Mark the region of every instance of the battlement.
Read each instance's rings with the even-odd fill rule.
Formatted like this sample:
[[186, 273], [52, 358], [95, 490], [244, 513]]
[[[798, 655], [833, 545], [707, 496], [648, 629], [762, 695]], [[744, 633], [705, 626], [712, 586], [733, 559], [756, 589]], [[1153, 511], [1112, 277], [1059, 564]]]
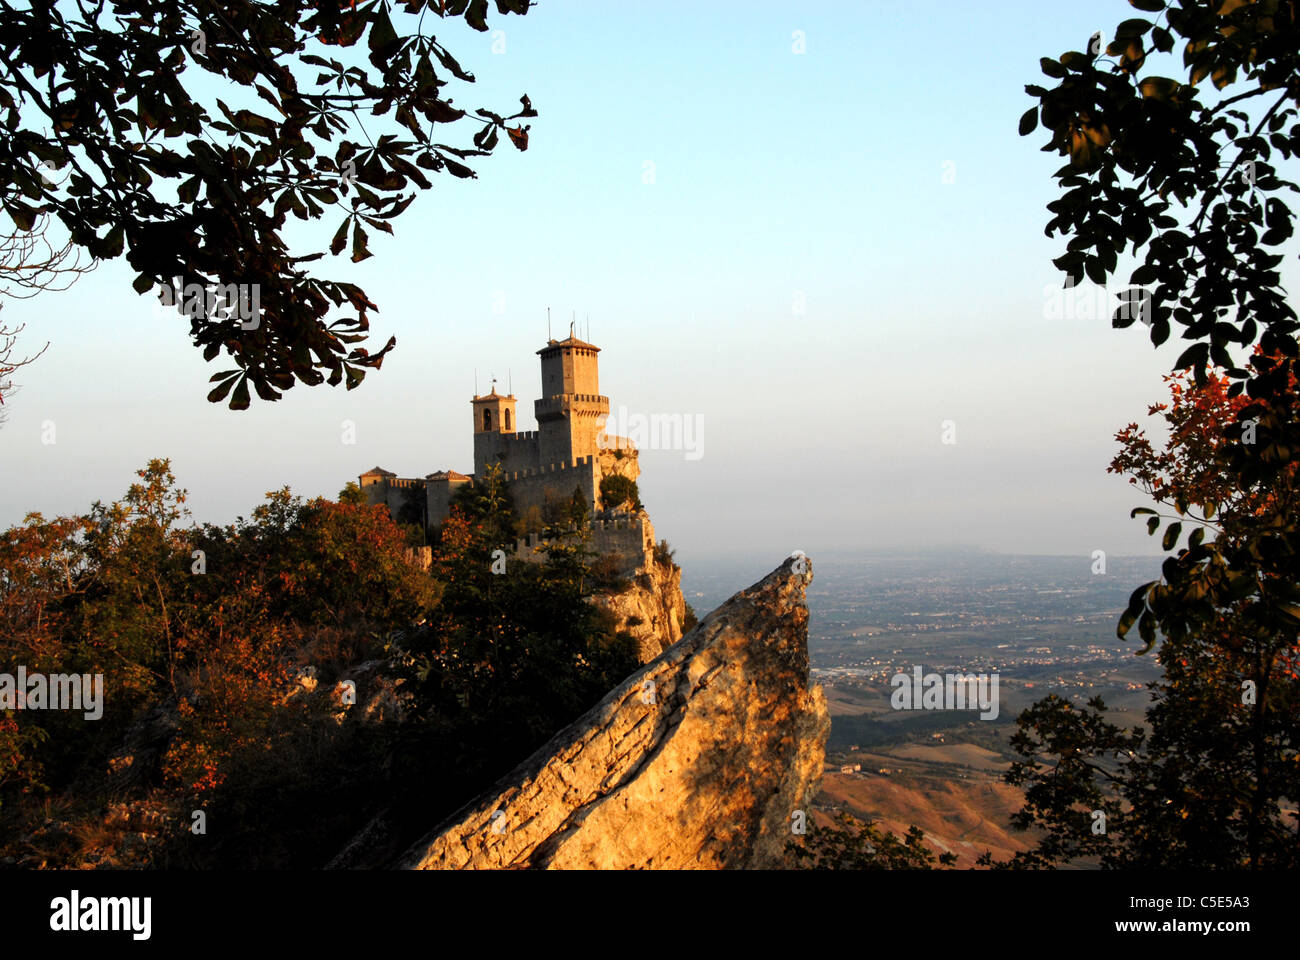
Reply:
[[[638, 451], [630, 438], [603, 434], [609, 414], [609, 398], [599, 393], [598, 347], [577, 339], [571, 332], [568, 340], [549, 340], [538, 353], [541, 359], [541, 399], [534, 400], [538, 428], [519, 431], [514, 394], [500, 395], [494, 385], [488, 395], [473, 395], [473, 477], [447, 468], [420, 478], [399, 477], [377, 465], [358, 477], [367, 503], [387, 505], [391, 515], [411, 524], [418, 515], [431, 530], [446, 520], [458, 488], [476, 479], [481, 482], [490, 469], [498, 469], [509, 484], [515, 511], [531, 529], [545, 516], [555, 516], [555, 510], [585, 503], [588, 514], [601, 506], [600, 481], [604, 475], [618, 475], [634, 481], [639, 474]], [[631, 530], [606, 519], [593, 527], [596, 536], [624, 537]]]
[[584, 457], [580, 457], [571, 462], [552, 463], [535, 470], [516, 471], [506, 475], [506, 479], [510, 481], [525, 480], [532, 477], [562, 473], [569, 470], [590, 469], [594, 464], [594, 458], [591, 454]]
[[426, 572], [429, 571], [432, 565], [432, 548], [429, 546], [422, 546], [418, 547], [409, 547], [404, 549], [404, 558], [406, 562]]
[[[535, 414], [540, 420], [566, 410], [572, 410], [579, 405], [588, 405], [598, 412], [608, 412], [609, 406], [608, 397], [595, 394], [574, 393], [553, 395], [534, 401]], [[593, 412], [589, 410], [584, 412]]]
[[598, 555], [620, 555], [623, 559], [623, 574], [629, 575], [639, 569], [648, 568], [653, 561], [654, 532], [646, 517], [640, 514], [592, 519], [581, 525], [572, 525], [557, 536], [543, 537], [536, 533], [516, 540], [513, 546], [505, 548], [508, 557], [529, 562], [540, 562], [544, 560], [544, 549], [548, 544], [569, 542], [585, 532], [590, 534], [592, 547]]

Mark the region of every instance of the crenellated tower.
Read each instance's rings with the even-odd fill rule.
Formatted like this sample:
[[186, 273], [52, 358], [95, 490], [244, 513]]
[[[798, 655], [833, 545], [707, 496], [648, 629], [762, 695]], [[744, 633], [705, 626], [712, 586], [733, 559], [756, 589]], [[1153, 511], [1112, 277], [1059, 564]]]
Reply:
[[542, 397], [535, 402], [535, 414], [538, 424], [540, 462], [543, 466], [553, 463], [567, 463], [599, 453], [597, 440], [609, 411], [609, 400], [599, 393], [598, 360], [599, 348], [576, 338], [572, 333], [563, 341], [550, 340], [538, 353], [541, 359]]
[[539, 521], [558, 504], [567, 509], [577, 497], [592, 512], [602, 510], [601, 479], [614, 473], [635, 481], [639, 475], [638, 452], [629, 438], [604, 435], [610, 406], [608, 398], [600, 394], [598, 363], [599, 348], [576, 337], [572, 328], [566, 340], [549, 339], [539, 351], [543, 395], [535, 403], [537, 430], [520, 430], [514, 394], [499, 394], [494, 379], [489, 394], [472, 396], [474, 476], [470, 477], [445, 469], [420, 479], [402, 478], [377, 467], [358, 478], [367, 503], [385, 503], [393, 514], [411, 522], [422, 512], [426, 526], [435, 527], [447, 517], [456, 489], [487, 474], [493, 465], [499, 465], [509, 487], [517, 516], [525, 522]]

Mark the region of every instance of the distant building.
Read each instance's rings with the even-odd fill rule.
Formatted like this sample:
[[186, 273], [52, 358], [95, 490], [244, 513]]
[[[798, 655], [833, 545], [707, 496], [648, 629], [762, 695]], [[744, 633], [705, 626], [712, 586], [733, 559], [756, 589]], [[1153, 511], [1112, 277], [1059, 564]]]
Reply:
[[494, 384], [488, 394], [472, 397], [474, 472], [471, 476], [447, 468], [418, 478], [403, 478], [377, 465], [359, 476], [360, 486], [369, 504], [386, 504], [394, 518], [405, 523], [419, 523], [429, 530], [445, 521], [456, 489], [484, 475], [491, 465], [501, 466], [518, 516], [539, 518], [549, 502], [571, 503], [577, 493], [592, 516], [602, 511], [600, 480], [615, 473], [634, 481], [639, 477], [638, 451], [628, 438], [607, 435], [603, 429], [609, 412], [609, 399], [599, 393], [597, 346], [578, 339], [571, 333], [565, 341], [550, 340], [539, 352], [543, 396], [533, 404], [538, 430], [519, 431], [515, 395], [499, 395]]

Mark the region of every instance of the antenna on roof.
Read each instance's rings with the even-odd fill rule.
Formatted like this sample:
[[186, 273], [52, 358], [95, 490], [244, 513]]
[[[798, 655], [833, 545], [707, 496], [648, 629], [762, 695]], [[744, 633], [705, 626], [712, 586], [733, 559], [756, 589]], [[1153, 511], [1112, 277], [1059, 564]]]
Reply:
[[477, 398], [478, 394], [478, 389], [477, 372], [475, 367], [474, 372], [474, 394]]
[[587, 314], [586, 321], [586, 338], [587, 342], [591, 343], [590, 332], [590, 321], [589, 314]]
[[513, 396], [512, 372], [511, 368], [508, 368], [508, 395]]
[[547, 309], [548, 335], [548, 342], [552, 339], [551, 330], [551, 314], [549, 306]]

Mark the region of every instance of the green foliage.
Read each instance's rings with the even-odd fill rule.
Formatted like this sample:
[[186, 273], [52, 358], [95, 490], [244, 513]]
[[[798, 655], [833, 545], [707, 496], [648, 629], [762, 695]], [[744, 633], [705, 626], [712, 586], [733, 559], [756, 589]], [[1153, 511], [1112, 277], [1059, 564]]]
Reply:
[[[1127, 244], [1140, 260], [1111, 322], [1121, 329], [1143, 320], [1155, 345], [1165, 343], [1177, 322], [1188, 345], [1174, 364], [1191, 382], [1175, 381], [1173, 407], [1158, 406], [1170, 425], [1170, 443], [1158, 453], [1134, 424], [1118, 435], [1124, 450], [1112, 465], [1171, 513], [1138, 507], [1153, 536], [1164, 524], [1162, 577], [1135, 590], [1117, 628], [1121, 638], [1136, 626], [1146, 651], [1157, 648], [1163, 670], [1144, 729], [1124, 730], [1106, 721], [1100, 699], [1081, 710], [1050, 696], [1021, 714], [1009, 781], [1026, 786], [1026, 805], [1015, 822], [1044, 829], [1047, 838], [1011, 865], [1044, 866], [1084, 859], [1115, 867], [1295, 867], [1294, 815], [1282, 812], [1300, 790], [1293, 747], [1297, 740], [1297, 629], [1300, 625], [1300, 527], [1294, 510], [1300, 403], [1296, 382], [1298, 322], [1277, 272], [1293, 232], [1293, 214], [1281, 197], [1298, 189], [1281, 171], [1300, 151], [1300, 26], [1292, 3], [1133, 0], [1134, 7], [1158, 16], [1123, 21], [1105, 51], [1072, 52], [1040, 62], [1057, 87], [1025, 87], [1040, 104], [1020, 119], [1022, 136], [1042, 122], [1051, 134], [1045, 147], [1070, 159], [1055, 175], [1062, 189], [1046, 231], [1070, 237], [1067, 251], [1054, 262], [1071, 283], [1108, 280]], [[1150, 65], [1179, 46], [1186, 80], [1151, 73]], [[1105, 814], [1106, 833], [1093, 832], [1094, 812]]]
[[412, 527], [416, 528], [417, 536], [410, 538], [414, 543], [423, 543], [423, 532], [425, 528], [426, 512], [426, 491], [420, 487], [408, 487], [402, 491], [401, 504], [394, 519], [397, 524], [403, 528]]
[[1012, 744], [1021, 758], [1008, 770], [1007, 782], [1025, 787], [1026, 804], [1012, 819], [1017, 828], [1038, 827], [1045, 835], [1034, 849], [1017, 854], [1007, 865], [1018, 867], [1051, 867], [1083, 861], [1111, 868], [1191, 869], [1296, 868], [1300, 863], [1295, 843], [1295, 816], [1289, 801], [1298, 785], [1293, 752], [1283, 744], [1293, 742], [1297, 704], [1293, 685], [1263, 710], [1242, 703], [1242, 689], [1225, 658], [1206, 645], [1195, 659], [1165, 659], [1166, 677], [1154, 685], [1155, 702], [1147, 715], [1149, 729], [1125, 729], [1106, 721], [1103, 700], [1094, 697], [1083, 709], [1053, 695], [1022, 712]]
[[600, 497], [605, 509], [613, 509], [625, 504], [637, 510], [643, 509], [636, 482], [620, 474], [610, 474], [601, 478], [600, 485]]
[[863, 823], [847, 813], [840, 813], [835, 826], [820, 826], [810, 823], [804, 836], [791, 838], [786, 845], [787, 854], [800, 866], [807, 869], [836, 870], [931, 870], [937, 862], [941, 866], [951, 866], [956, 860], [955, 854], [945, 852], [937, 857], [924, 844], [924, 833], [916, 826], [910, 826], [905, 837], [901, 839], [893, 833], [879, 829], [874, 823]]
[[[1141, 259], [1112, 321], [1117, 328], [1147, 322], [1154, 345], [1167, 341], [1176, 322], [1189, 342], [1174, 367], [1191, 370], [1198, 386], [1205, 387], [1212, 363], [1227, 371], [1230, 397], [1248, 398], [1218, 430], [1215, 466], [1231, 478], [1234, 489], [1275, 488], [1294, 467], [1300, 436], [1296, 397], [1297, 321], [1278, 272], [1295, 217], [1281, 196], [1298, 188], [1281, 170], [1300, 150], [1300, 27], [1293, 4], [1184, 0], [1178, 6], [1145, 0], [1137, 8], [1159, 15], [1122, 22], [1108, 48], [1042, 60], [1043, 73], [1062, 82], [1053, 88], [1025, 87], [1040, 104], [1022, 118], [1022, 134], [1036, 128], [1035, 111], [1051, 135], [1043, 150], [1068, 156], [1071, 163], [1054, 174], [1064, 193], [1051, 204], [1046, 232], [1070, 237], [1067, 251], [1054, 261], [1070, 283], [1107, 281], [1127, 243]], [[1162, 583], [1146, 584], [1122, 623], [1124, 632], [1135, 622], [1149, 644], [1157, 631], [1185, 636], [1211, 627], [1217, 610], [1255, 594], [1261, 602], [1253, 615], [1270, 634], [1300, 626], [1300, 587], [1294, 574], [1300, 555], [1300, 531], [1293, 512], [1242, 536], [1197, 542], [1165, 564]], [[1179, 45], [1186, 82], [1151, 74], [1149, 66]], [[1229, 349], [1257, 350], [1250, 363], [1242, 364]], [[1255, 424], [1254, 442], [1242, 442], [1248, 425]], [[1166, 534], [1168, 550], [1178, 541], [1176, 530]], [[1219, 96], [1199, 84], [1208, 77]]]
[[530, 534], [543, 532], [547, 526], [542, 507], [535, 505], [530, 505], [516, 515], [513, 531], [516, 537], [526, 537]]
[[494, 463], [487, 466], [484, 476], [474, 478], [471, 482], [461, 485], [452, 496], [452, 505], [466, 517], [481, 524], [485, 533], [495, 545], [507, 543], [514, 539], [515, 521], [513, 501], [500, 463]]
[[[1026, 805], [1013, 820], [1020, 827], [1036, 826], [1046, 834], [1036, 849], [1016, 855], [1009, 865], [1042, 867], [1082, 860], [1108, 867], [1191, 868], [1293, 867], [1297, 861], [1294, 816], [1287, 808], [1300, 787], [1293, 746], [1300, 738], [1300, 649], [1286, 606], [1290, 583], [1265, 575], [1254, 581], [1229, 567], [1228, 556], [1267, 547], [1270, 533], [1294, 524], [1295, 464], [1274, 472], [1270, 483], [1245, 483], [1231, 468], [1232, 441], [1222, 431], [1251, 400], [1230, 395], [1226, 378], [1212, 371], [1202, 387], [1187, 377], [1169, 377], [1173, 401], [1150, 408], [1165, 421], [1169, 439], [1158, 451], [1135, 423], [1116, 434], [1122, 449], [1111, 465], [1173, 515], [1161, 516], [1153, 508], [1137, 508], [1153, 535], [1167, 518], [1164, 548], [1174, 547], [1184, 522], [1194, 526], [1178, 556], [1164, 562], [1164, 579], [1136, 589], [1117, 629], [1122, 637], [1136, 624], [1146, 652], [1157, 648], [1163, 676], [1155, 682], [1144, 728], [1125, 730], [1107, 721], [1100, 698], [1080, 709], [1052, 696], [1022, 713], [1012, 743], [1021, 758], [1008, 772], [1008, 781], [1026, 788]], [[1281, 559], [1265, 552], [1253, 561], [1263, 566]], [[1100, 813], [1105, 816], [1105, 833], [1092, 829]]]
[[104, 780], [109, 758], [121, 749], [125, 735], [143, 716], [173, 715], [175, 732], [137, 757], [131, 772], [139, 789], [208, 802], [245, 766], [250, 770], [277, 756], [296, 708], [281, 708], [284, 658], [293, 658], [307, 628], [317, 635], [334, 623], [355, 631], [422, 618], [436, 603], [439, 585], [402, 559], [403, 537], [382, 508], [300, 500], [286, 489], [268, 495], [267, 502], [229, 527], [183, 527], [185, 492], [177, 487], [167, 460], [151, 461], [122, 499], [107, 506], [97, 502], [86, 516], [47, 522], [36, 514], [0, 535], [0, 671], [104, 674], [104, 718], [91, 724], [75, 711], [13, 711], [0, 718], [0, 813], [9, 825], [40, 814], [30, 803], [39, 796], [67, 794], [96, 816], [106, 791], [118, 797], [124, 787]]
[[[520, 151], [528, 144], [528, 129], [508, 122], [537, 115], [526, 95], [512, 115], [454, 107], [446, 86], [475, 80], [427, 29], [447, 17], [462, 19], [476, 31], [487, 31], [487, 2], [409, 0], [401, 4], [292, 0], [272, 4], [231, 0], [216, 8], [167, 0], [109, 0], [105, 5], [25, 4], [0, 7], [0, 65], [0, 149], [6, 160], [0, 203], [19, 231], [31, 231], [46, 213], [68, 229], [73, 244], [101, 261], [126, 256], [139, 294], [179, 279], [186, 292], [176, 306], [206, 361], [226, 351], [233, 367], [215, 374], [208, 400], [246, 409], [252, 389], [262, 400], [276, 400], [297, 381], [356, 387], [396, 344], [393, 337], [376, 353], [363, 346], [374, 304], [357, 284], [313, 277], [305, 265], [325, 256], [326, 250], [293, 254], [282, 236], [289, 218], [319, 220], [333, 207], [339, 219], [327, 251], [334, 256], [349, 248], [352, 262], [369, 258], [367, 228], [393, 233], [392, 224], [436, 172], [472, 179], [466, 159], [491, 154], [502, 130]], [[204, 293], [213, 284], [257, 284], [261, 320], [242, 322]], [[467, 146], [448, 146], [447, 127], [461, 120], [478, 128]], [[526, 14], [529, 0], [496, 0], [498, 13]]]
[[[238, 865], [244, 868], [319, 867], [383, 806], [395, 848], [375, 855], [395, 856], [436, 818], [454, 808], [594, 703], [636, 666], [635, 648], [607, 614], [587, 602], [595, 581], [586, 544], [551, 545], [545, 564], [511, 562], [505, 576], [490, 572], [498, 534], [509, 519], [509, 498], [497, 470], [468, 492], [444, 524], [432, 576], [404, 560], [406, 538], [383, 506], [295, 498], [286, 487], [230, 526], [185, 526], [184, 498], [165, 459], [151, 462], [123, 499], [81, 517], [46, 521], [37, 514], [0, 535], [0, 670], [103, 672], [106, 686], [104, 720], [91, 724], [69, 711], [12, 711], [0, 716], [0, 856], [45, 858], [51, 865], [86, 866], [93, 846], [114, 864], [185, 868]], [[124, 854], [125, 836], [100, 826], [106, 804], [156, 804], [180, 824], [143, 850]], [[82, 839], [47, 849], [9, 839], [37, 834], [49, 818], [45, 800], [61, 811]], [[224, 827], [197, 846], [185, 831], [190, 811], [200, 807]], [[343, 709], [335, 685], [360, 676], [357, 705]], [[372, 718], [367, 700], [386, 689], [399, 701]], [[134, 758], [125, 780], [109, 773], [127, 743]], [[304, 667], [315, 672], [315, 691], [295, 679]], [[165, 721], [142, 747], [139, 729], [156, 727]]]
[[595, 589], [605, 592], [617, 593], [622, 592], [631, 586], [631, 581], [622, 573], [625, 560], [621, 554], [607, 553], [596, 557], [591, 561], [590, 572], [591, 581]]
[[589, 508], [586, 497], [580, 487], [575, 487], [567, 512], [567, 521], [580, 526], [587, 521], [589, 514]]
[[682, 631], [683, 635], [694, 629], [699, 623], [696, 612], [688, 601], [685, 605], [685, 616], [682, 625]]
[[337, 500], [340, 504], [344, 504], [356, 506], [365, 505], [367, 497], [355, 481], [349, 481], [339, 493]]
[[636, 667], [635, 649], [628, 636], [618, 633], [609, 614], [587, 602], [594, 584], [585, 544], [548, 544], [545, 563], [508, 561], [505, 574], [492, 572], [495, 544], [487, 523], [457, 512], [447, 519], [434, 564], [435, 575], [447, 588], [434, 615], [402, 644], [402, 655], [410, 670], [413, 724], [404, 742], [402, 756], [422, 758], [426, 778], [408, 783], [396, 817], [424, 830], [431, 807], [448, 811], [503, 773], [595, 702]]
[[666, 540], [661, 540], [655, 545], [654, 552], [654, 559], [659, 565], [670, 568], [676, 567], [675, 560], [675, 553]]

